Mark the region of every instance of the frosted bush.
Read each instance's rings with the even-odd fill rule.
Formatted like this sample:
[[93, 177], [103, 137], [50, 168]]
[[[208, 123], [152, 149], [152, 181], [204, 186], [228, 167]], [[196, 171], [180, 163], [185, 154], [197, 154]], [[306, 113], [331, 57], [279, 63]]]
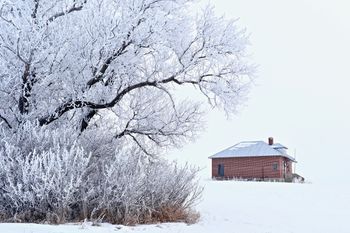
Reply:
[[[201, 189], [196, 181], [197, 170], [186, 166], [182, 168], [158, 158], [151, 160], [136, 149], [122, 150], [116, 150], [111, 154], [101, 157], [102, 150], [97, 154], [88, 153], [84, 148], [78, 145], [82, 141], [71, 141], [57, 130], [53, 131], [31, 124], [21, 130], [16, 138], [11, 137], [15, 144], [7, 142], [10, 138], [5, 135], [1, 137], [0, 156], [0, 217], [2, 221], [39, 222], [59, 223], [89, 219], [93, 221], [106, 221], [116, 223], [130, 224], [160, 221], [185, 221], [189, 215], [190, 209], [200, 197]], [[99, 147], [104, 148], [108, 145], [93, 145], [90, 141], [89, 148]], [[173, 217], [173, 213], [177, 213], [177, 217]], [[104, 153], [111, 153], [109, 149]], [[104, 141], [99, 139], [98, 143]]]
[[26, 156], [22, 156], [14, 153], [9, 147], [6, 151], [0, 151], [1, 183], [2, 190], [1, 207], [1, 212], [3, 212], [9, 217], [19, 218], [23, 221], [30, 221], [48, 218], [47, 220], [54, 222], [62, 222], [75, 212], [69, 207], [81, 202], [83, 197], [81, 188], [82, 189], [86, 183], [85, 177], [89, 162], [90, 156], [77, 146], [73, 145], [70, 149], [66, 148], [46, 151], [40, 153], [34, 152]]

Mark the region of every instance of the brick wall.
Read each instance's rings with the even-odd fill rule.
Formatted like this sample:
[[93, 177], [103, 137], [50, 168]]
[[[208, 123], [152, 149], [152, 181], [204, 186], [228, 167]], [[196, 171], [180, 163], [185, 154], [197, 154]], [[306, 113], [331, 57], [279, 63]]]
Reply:
[[[284, 178], [284, 164], [285, 158], [280, 156], [268, 156], [264, 157], [249, 157], [227, 158], [216, 158], [212, 159], [212, 177], [220, 177], [218, 173], [218, 168], [220, 164], [224, 166], [224, 178], [242, 178], [247, 179], [254, 178], [261, 179], [266, 178], [279, 179]], [[292, 174], [292, 162], [287, 159], [286, 161], [287, 163], [286, 172]]]

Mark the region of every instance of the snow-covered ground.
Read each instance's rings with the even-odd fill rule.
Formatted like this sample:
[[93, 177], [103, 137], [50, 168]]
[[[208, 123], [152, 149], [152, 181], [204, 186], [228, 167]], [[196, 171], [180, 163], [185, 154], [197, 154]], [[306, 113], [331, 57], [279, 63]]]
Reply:
[[0, 233], [86, 233], [114, 232], [173, 233], [210, 233], [215, 232], [226, 233], [308, 233], [312, 232], [323, 233], [335, 232], [340, 233], [350, 233], [350, 190], [346, 185], [272, 183], [227, 181], [218, 181], [204, 180], [205, 189], [202, 202], [196, 207], [201, 213], [201, 219], [199, 223], [189, 226], [182, 223], [174, 223], [150, 225], [143, 225], [134, 227], [116, 226], [105, 224], [99, 227], [95, 227], [88, 224], [75, 224], [54, 226], [50, 225], [24, 224], [0, 224]]

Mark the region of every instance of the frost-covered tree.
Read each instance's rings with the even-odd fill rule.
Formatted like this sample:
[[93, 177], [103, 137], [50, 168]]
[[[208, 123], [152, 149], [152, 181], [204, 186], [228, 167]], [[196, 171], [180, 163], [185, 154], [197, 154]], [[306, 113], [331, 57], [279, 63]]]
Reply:
[[248, 88], [253, 68], [246, 60], [247, 38], [245, 32], [237, 27], [234, 21], [228, 21], [221, 17], [216, 17], [209, 6], [199, 13], [192, 13], [197, 8], [194, 0], [18, 0], [0, 0], [0, 129], [11, 134], [16, 133], [21, 126], [29, 121], [51, 128], [74, 129], [79, 137], [99, 129], [107, 129], [111, 141], [135, 145], [147, 154], [156, 154], [155, 148], [165, 148], [179, 144], [185, 140], [193, 137], [199, 128], [202, 111], [199, 104], [193, 101], [184, 101], [176, 96], [177, 91], [184, 86], [190, 86], [205, 96], [211, 105], [222, 108], [229, 113], [234, 112]]
[[87, 218], [128, 224], [163, 221], [190, 220], [190, 208], [198, 200], [201, 190], [196, 181], [197, 170], [170, 164], [159, 157], [166, 149], [180, 145], [193, 138], [200, 129], [203, 111], [200, 102], [189, 100], [179, 94], [184, 87], [188, 86], [206, 98], [211, 106], [222, 108], [228, 113], [234, 112], [246, 93], [254, 69], [247, 60], [246, 54], [247, 38], [245, 32], [237, 27], [234, 21], [228, 21], [221, 17], [216, 17], [210, 7], [194, 14], [197, 0], [0, 0], [0, 221], [43, 221], [56, 222], [75, 221]]

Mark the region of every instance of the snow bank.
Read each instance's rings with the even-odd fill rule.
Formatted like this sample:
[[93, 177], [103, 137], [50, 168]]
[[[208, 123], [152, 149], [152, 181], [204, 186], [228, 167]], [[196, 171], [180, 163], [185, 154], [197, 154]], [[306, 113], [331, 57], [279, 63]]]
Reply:
[[218, 181], [204, 180], [205, 189], [203, 199], [198, 208], [202, 215], [200, 222], [191, 226], [181, 223], [173, 223], [153, 225], [144, 225], [133, 227], [118, 226], [107, 224], [97, 227], [86, 224], [75, 224], [54, 226], [30, 224], [0, 224], [0, 233], [76, 233], [125, 232], [141, 232], [146, 233], [150, 232], [171, 233], [180, 232], [187, 233], [210, 233], [214, 232], [227, 233], [306, 233], [314, 232], [321, 233], [335, 232], [340, 233], [350, 233], [350, 227], [347, 222], [350, 216], [350, 189], [345, 186], [339, 185], [305, 184], [248, 182], [226, 181]]

